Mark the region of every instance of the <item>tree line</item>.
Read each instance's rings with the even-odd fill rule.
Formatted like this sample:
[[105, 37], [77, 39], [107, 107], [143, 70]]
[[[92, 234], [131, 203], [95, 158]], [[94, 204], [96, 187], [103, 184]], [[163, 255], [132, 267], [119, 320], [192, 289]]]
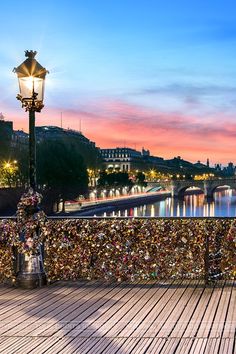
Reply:
[[[64, 138], [42, 139], [37, 139], [36, 152], [36, 158], [37, 180], [38, 189], [43, 193], [46, 205], [50, 205], [49, 209], [52, 209], [52, 205], [69, 199], [73, 199], [88, 192], [88, 177], [87, 168], [97, 168], [101, 166], [102, 160], [98, 149], [92, 144], [81, 141], [75, 137], [62, 137]], [[9, 134], [4, 133], [1, 128], [0, 135], [0, 181], [2, 186], [13, 187], [26, 187], [28, 182], [28, 160], [29, 155], [28, 142], [24, 143], [15, 142]]]
[[[75, 136], [67, 136], [69, 135], [55, 138], [43, 138], [37, 139], [36, 150], [36, 159], [37, 181], [38, 189], [43, 195], [43, 208], [47, 213], [51, 213], [61, 202], [64, 206], [65, 200], [75, 200], [81, 195], [88, 196], [89, 192], [89, 180], [88, 171], [91, 169], [95, 171], [100, 170], [97, 180], [97, 187], [106, 188], [122, 186], [127, 186], [130, 190], [134, 184], [144, 185], [145, 176], [139, 171], [133, 180], [128, 173], [117, 171], [113, 173], [108, 173], [105, 169], [99, 149], [85, 139], [80, 139]], [[11, 134], [6, 134], [0, 128], [0, 185], [13, 188], [17, 187], [26, 189], [28, 185], [28, 172], [29, 154], [28, 141], [23, 142], [14, 141]]]

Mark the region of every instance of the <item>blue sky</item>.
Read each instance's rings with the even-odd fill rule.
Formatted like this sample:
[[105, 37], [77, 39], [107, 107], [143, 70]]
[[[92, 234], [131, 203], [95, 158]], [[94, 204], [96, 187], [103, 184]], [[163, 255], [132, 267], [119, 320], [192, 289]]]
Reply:
[[187, 1], [130, 0], [44, 1], [35, 4], [30, 1], [21, 2], [8, 0], [1, 4], [1, 10], [0, 87], [2, 94], [0, 100], [0, 109], [8, 120], [13, 120], [16, 129], [23, 128], [27, 131], [27, 116], [14, 97], [18, 92], [17, 79], [11, 70], [24, 60], [24, 50], [31, 49], [38, 51], [37, 60], [50, 71], [46, 83], [45, 108], [37, 117], [37, 125], [59, 125], [61, 111], [63, 116], [63, 126], [78, 129], [81, 121], [83, 133], [102, 147], [112, 147], [124, 145], [149, 148], [153, 154], [167, 158], [179, 155], [191, 161], [205, 161], [208, 156], [212, 162], [227, 162], [231, 160], [236, 163], [234, 153], [236, 146], [236, 60], [236, 3], [232, 1], [209, 0]]

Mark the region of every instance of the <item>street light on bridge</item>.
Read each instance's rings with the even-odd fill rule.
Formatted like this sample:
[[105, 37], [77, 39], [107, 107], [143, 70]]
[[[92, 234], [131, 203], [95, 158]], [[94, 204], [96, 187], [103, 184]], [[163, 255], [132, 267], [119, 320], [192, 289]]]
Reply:
[[[35, 112], [41, 112], [43, 106], [45, 76], [49, 72], [37, 62], [35, 58], [37, 51], [25, 51], [26, 60], [12, 71], [17, 74], [20, 92], [17, 96], [17, 99], [20, 100], [24, 109], [29, 112], [29, 185], [30, 189], [28, 194], [22, 196], [21, 200], [17, 206], [22, 211], [18, 213], [18, 220], [22, 229], [19, 236], [19, 240], [30, 253], [29, 255], [17, 249], [16, 253], [16, 279], [18, 286], [26, 288], [34, 288], [46, 284], [46, 275], [44, 271], [43, 260], [43, 242], [40, 238], [41, 229], [40, 228], [40, 222], [44, 223], [44, 214], [40, 213], [39, 206], [40, 198], [36, 191], [36, 150], [35, 127]], [[35, 223], [35, 228], [32, 228], [32, 232], [26, 233], [25, 228], [27, 224], [32, 226], [32, 223]]]
[[34, 190], [36, 189], [36, 153], [35, 130], [35, 112], [40, 112], [43, 107], [44, 89], [45, 78], [48, 71], [43, 67], [36, 61], [35, 57], [37, 53], [36, 51], [25, 51], [25, 55], [27, 58], [24, 62], [17, 67], [12, 70], [17, 74], [19, 85], [20, 92], [17, 96], [17, 99], [21, 101], [22, 105], [22, 108], [29, 112], [29, 183], [30, 187]]

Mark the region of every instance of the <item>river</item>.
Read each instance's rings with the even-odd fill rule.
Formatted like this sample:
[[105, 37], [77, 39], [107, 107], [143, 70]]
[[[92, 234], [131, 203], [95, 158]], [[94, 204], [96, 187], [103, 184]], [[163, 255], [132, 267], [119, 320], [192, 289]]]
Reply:
[[102, 216], [128, 216], [141, 217], [145, 216], [158, 217], [232, 217], [236, 216], [236, 191], [231, 189], [226, 189], [226, 190], [215, 192], [213, 201], [206, 201], [203, 194], [187, 195], [181, 200], [169, 198], [149, 204], [140, 205], [140, 206], [117, 210], [99, 214]]

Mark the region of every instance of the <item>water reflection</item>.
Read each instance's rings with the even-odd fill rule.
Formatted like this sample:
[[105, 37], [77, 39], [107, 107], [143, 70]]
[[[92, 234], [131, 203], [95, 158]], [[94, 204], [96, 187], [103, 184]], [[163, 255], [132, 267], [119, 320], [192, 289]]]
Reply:
[[232, 217], [236, 216], [236, 190], [227, 189], [227, 190], [216, 192], [214, 195], [214, 200], [208, 201], [205, 199], [203, 194], [193, 195], [186, 195], [183, 200], [180, 200], [168, 198], [164, 200], [155, 203], [143, 205], [136, 207], [130, 208], [125, 210], [121, 210], [110, 213], [106, 213], [106, 216], [112, 215], [113, 216], [132, 216], [136, 217], [141, 216], [146, 216], [173, 217], [223, 217], [225, 216]]

